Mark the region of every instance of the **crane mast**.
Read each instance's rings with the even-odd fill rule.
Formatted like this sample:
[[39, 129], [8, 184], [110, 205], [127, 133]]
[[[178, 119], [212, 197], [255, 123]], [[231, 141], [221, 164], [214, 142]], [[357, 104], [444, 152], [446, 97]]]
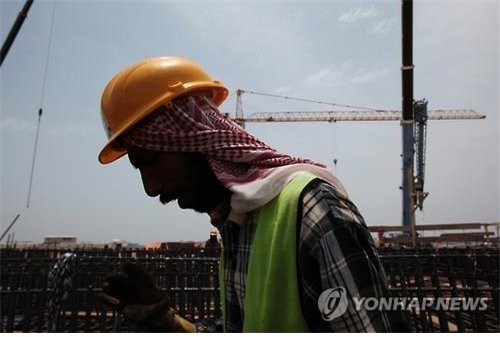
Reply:
[[413, 201], [415, 209], [423, 210], [423, 203], [428, 193], [424, 191], [425, 170], [426, 138], [428, 113], [427, 112], [427, 100], [424, 99], [414, 102], [414, 115], [415, 119], [414, 132], [415, 162], [416, 172], [413, 184]]
[[402, 65], [401, 69], [402, 89], [402, 140], [403, 146], [402, 163], [403, 167], [402, 192], [402, 200], [403, 206], [402, 223], [405, 233], [411, 237], [412, 245], [415, 246], [416, 239], [414, 205], [415, 194], [414, 185], [414, 154], [415, 150], [414, 129], [414, 110], [413, 87], [413, 4], [412, 0], [402, 0], [401, 5], [402, 27]]

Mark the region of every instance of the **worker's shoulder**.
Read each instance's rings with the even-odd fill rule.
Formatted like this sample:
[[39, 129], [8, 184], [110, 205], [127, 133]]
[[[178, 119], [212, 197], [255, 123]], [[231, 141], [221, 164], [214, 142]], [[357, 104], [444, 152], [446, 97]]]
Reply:
[[320, 178], [315, 178], [307, 184], [305, 188], [302, 191], [300, 200], [302, 201], [305, 206], [308, 202], [314, 202], [316, 203], [323, 200], [328, 201], [341, 201], [348, 200], [346, 196], [334, 185]]
[[326, 233], [337, 227], [344, 226], [350, 227], [364, 224], [364, 220], [355, 204], [333, 185], [321, 179], [315, 179], [306, 186], [302, 192], [300, 204], [301, 210], [301, 217], [302, 226], [310, 229], [315, 228], [315, 232]]

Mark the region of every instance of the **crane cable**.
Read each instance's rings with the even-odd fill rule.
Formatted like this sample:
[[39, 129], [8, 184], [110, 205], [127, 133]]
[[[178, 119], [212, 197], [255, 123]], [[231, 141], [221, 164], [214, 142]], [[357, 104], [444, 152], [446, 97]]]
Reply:
[[348, 108], [361, 109], [373, 111], [386, 111], [382, 109], [377, 109], [365, 107], [350, 105], [341, 104], [332, 102], [328, 102], [303, 98], [292, 97], [280, 95], [264, 93], [260, 92], [250, 91], [238, 89], [243, 93], [247, 93], [264, 96], [279, 98], [287, 99], [306, 102], [321, 104], [335, 106], [343, 107]]
[[42, 108], [40, 108], [38, 114], [38, 118], [37, 129], [35, 139], [34, 151], [33, 156], [31, 170], [29, 185], [28, 190], [28, 194], [26, 208], [30, 208], [30, 202], [31, 194], [33, 179], [36, 160], [37, 149], [38, 147], [39, 133], [41, 121], [42, 113]]
[[45, 63], [43, 79], [42, 84], [42, 89], [40, 101], [40, 107], [38, 111], [38, 116], [37, 129], [35, 139], [33, 158], [32, 162], [30, 178], [29, 183], [27, 201], [26, 208], [30, 208], [30, 203], [32, 187], [33, 179], [35, 170], [36, 158], [38, 146], [39, 135], [42, 113], [43, 115], [43, 105], [45, 97], [45, 93], [46, 87], [49, 64], [51, 48], [53, 35], [55, 18], [56, 2], [54, 0], [53, 5], [51, 21], [51, 25], [49, 33], [49, 40], [47, 50], [47, 54]]

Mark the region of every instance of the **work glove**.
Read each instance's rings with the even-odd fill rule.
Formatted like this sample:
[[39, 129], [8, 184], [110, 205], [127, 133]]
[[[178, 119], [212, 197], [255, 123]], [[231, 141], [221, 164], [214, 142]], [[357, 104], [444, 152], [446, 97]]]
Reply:
[[116, 309], [123, 314], [124, 318], [134, 327], [139, 330], [147, 332], [196, 332], [195, 325], [177, 315], [172, 307], [169, 297], [155, 285], [151, 276], [137, 264], [126, 264], [122, 266], [124, 274], [113, 274], [107, 277], [103, 286], [103, 293], [99, 293], [98, 296], [104, 303]]

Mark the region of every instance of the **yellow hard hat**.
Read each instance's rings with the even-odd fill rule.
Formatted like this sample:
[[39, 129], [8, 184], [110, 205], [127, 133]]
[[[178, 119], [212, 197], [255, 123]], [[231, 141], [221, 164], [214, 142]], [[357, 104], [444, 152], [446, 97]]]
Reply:
[[168, 56], [147, 59], [131, 66], [117, 74], [107, 85], [103, 92], [101, 100], [101, 113], [103, 124], [109, 140], [100, 153], [99, 160], [102, 164], [108, 164], [126, 154], [126, 150], [118, 140], [141, 120], [162, 105], [166, 104], [175, 98], [186, 93], [198, 91], [211, 91], [214, 103], [220, 106], [227, 97], [228, 91], [226, 87], [218, 81], [214, 79], [198, 65], [184, 58]]

